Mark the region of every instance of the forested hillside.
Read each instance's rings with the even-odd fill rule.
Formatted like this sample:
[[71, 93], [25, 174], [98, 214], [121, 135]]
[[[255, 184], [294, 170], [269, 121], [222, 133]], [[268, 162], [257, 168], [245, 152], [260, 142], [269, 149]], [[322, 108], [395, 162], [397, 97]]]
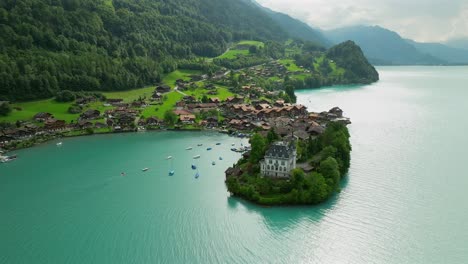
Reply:
[[0, 3], [0, 100], [26, 100], [51, 97], [59, 89], [82, 90], [119, 90], [130, 89], [158, 82], [162, 74], [173, 71], [177, 66], [178, 61], [196, 56], [210, 57], [223, 53], [230, 42], [243, 39], [276, 40], [284, 40], [288, 35], [273, 21], [258, 9], [241, 1], [221, 0], [142, 0], [138, 1], [126, 0], [5, 0]]

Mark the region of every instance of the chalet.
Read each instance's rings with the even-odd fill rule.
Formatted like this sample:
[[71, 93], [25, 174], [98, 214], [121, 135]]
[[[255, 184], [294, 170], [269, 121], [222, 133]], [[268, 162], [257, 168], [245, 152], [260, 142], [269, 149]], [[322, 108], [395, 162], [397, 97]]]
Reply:
[[99, 118], [101, 113], [100, 112], [99, 110], [89, 109], [80, 115], [81, 119], [95, 119]]
[[275, 100], [274, 106], [279, 107], [280, 107], [284, 106], [285, 102], [284, 100], [277, 100], [276, 102]]
[[82, 129], [92, 128], [93, 127], [93, 123], [88, 120], [80, 120], [79, 122], [78, 120], [77, 127], [80, 127], [78, 128]]
[[100, 129], [108, 127], [107, 124], [100, 122], [96, 122], [94, 126], [95, 128]]
[[219, 121], [217, 116], [211, 116], [213, 117], [209, 117], [205, 119], [206, 123], [206, 126], [209, 127], [217, 127], [218, 125], [218, 121]]
[[267, 177], [280, 178], [289, 178], [291, 170], [296, 169], [296, 160], [297, 154], [296, 152], [295, 141], [288, 142], [284, 141], [280, 141], [272, 144], [265, 154], [264, 159], [260, 161], [260, 167], [262, 175]]
[[132, 102], [131, 105], [131, 106], [136, 108], [140, 108], [146, 105], [144, 101], [140, 100], [136, 100]]
[[176, 107], [181, 107], [179, 108], [185, 107], [186, 103], [185, 101], [180, 101], [176, 102], [176, 106], [175, 104]]
[[105, 101], [108, 103], [112, 105], [116, 104], [124, 102], [123, 101], [123, 99], [119, 98], [109, 98]]
[[159, 101], [161, 100], [163, 96], [162, 93], [158, 92], [154, 92], [156, 93], [153, 93], [152, 98], [153, 101]]
[[131, 125], [135, 124], [135, 115], [134, 115], [130, 113], [125, 113], [127, 112], [120, 114], [117, 118], [117, 124], [124, 127], [127, 126], [131, 126]]
[[158, 93], [165, 93], [170, 92], [171, 89], [170, 86], [166, 85], [160, 85], [156, 87], [155, 92]]
[[195, 121], [195, 117], [196, 119], [195, 115], [191, 114], [187, 115], [180, 115], [179, 118], [180, 121], [185, 124], [193, 124]]
[[49, 119], [45, 122], [44, 129], [50, 131], [55, 131], [62, 130], [66, 128], [66, 122], [63, 120]]
[[2, 132], [0, 132], [0, 144], [6, 144], [14, 140], [14, 138], [12, 136], [6, 135]]
[[244, 97], [240, 96], [236, 96], [238, 97], [229, 97], [226, 99], [226, 103], [231, 104], [242, 104], [244, 101]]
[[49, 119], [53, 118], [53, 115], [49, 113], [44, 112], [40, 112], [38, 113], [32, 118], [36, 121], [40, 122], [44, 122]]
[[216, 97], [212, 98], [210, 98], [209, 101], [211, 103], [217, 104], [220, 103], [220, 99]]
[[149, 126], [158, 126], [162, 124], [164, 122], [156, 117], [148, 117], [146, 120], [146, 125]]
[[177, 116], [186, 115], [190, 115], [194, 114], [190, 111], [183, 109], [178, 109], [173, 111], [175, 115], [176, 114]]
[[215, 110], [218, 109], [218, 108], [217, 104], [211, 103], [200, 103], [198, 104], [191, 104], [187, 105], [187, 108], [196, 113], [202, 112], [206, 112], [211, 110]]
[[78, 105], [84, 105], [97, 100], [96, 99], [96, 98], [92, 96], [83, 96], [85, 97], [80, 97], [75, 100], [75, 103]]
[[185, 96], [184, 95], [183, 100], [186, 104], [190, 104], [198, 102], [197, 101], [197, 99], [193, 96]]

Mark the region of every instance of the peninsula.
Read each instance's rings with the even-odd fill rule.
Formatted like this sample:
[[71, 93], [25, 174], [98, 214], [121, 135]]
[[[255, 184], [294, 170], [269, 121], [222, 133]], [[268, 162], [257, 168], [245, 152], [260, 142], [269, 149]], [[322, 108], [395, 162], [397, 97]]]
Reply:
[[349, 168], [351, 147], [349, 140], [350, 136], [346, 126], [350, 121], [342, 116], [342, 110], [336, 107], [329, 111], [318, 114], [314, 113], [295, 117], [290, 119], [277, 120], [272, 123], [282, 123], [280, 127], [273, 127], [268, 131], [256, 132], [251, 139], [251, 151], [244, 154], [242, 159], [233, 167], [226, 169], [226, 183], [228, 190], [231, 194], [262, 205], [280, 205], [317, 204], [324, 201], [332, 195], [340, 190], [340, 181], [346, 174]]

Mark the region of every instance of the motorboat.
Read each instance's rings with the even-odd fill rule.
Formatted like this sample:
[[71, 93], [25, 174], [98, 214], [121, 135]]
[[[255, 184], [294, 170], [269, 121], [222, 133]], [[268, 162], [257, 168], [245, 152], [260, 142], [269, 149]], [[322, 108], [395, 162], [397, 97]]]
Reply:
[[199, 155], [197, 155], [192, 158], [194, 159], [198, 159], [202, 156]]
[[216, 165], [215, 160], [214, 162], [213, 160], [212, 165]]
[[62, 142], [58, 142], [57, 144], [56, 142], [56, 146], [62, 146], [63, 143]]
[[221, 143], [216, 143], [216, 145], [221, 145]]
[[209, 151], [213, 149], [210, 147], [206, 149], [208, 150], [206, 151]]
[[170, 171], [169, 172], [169, 176], [172, 176], [176, 173], [174, 172], [176, 171], [172, 170]]
[[149, 170], [149, 168], [143, 168], [142, 171], [145, 172]]
[[192, 150], [192, 147], [187, 147], [186, 150]]
[[219, 157], [219, 160], [223, 160], [223, 158], [221, 157]]
[[192, 164], [191, 166], [192, 170], [195, 170], [197, 168], [195, 164]]
[[195, 175], [195, 178], [198, 179], [200, 175], [199, 175], [198, 171]]
[[199, 143], [201, 144], [197, 144], [197, 146], [202, 146], [204, 144]]
[[165, 159], [169, 160], [173, 158], [172, 156], [169, 156]]

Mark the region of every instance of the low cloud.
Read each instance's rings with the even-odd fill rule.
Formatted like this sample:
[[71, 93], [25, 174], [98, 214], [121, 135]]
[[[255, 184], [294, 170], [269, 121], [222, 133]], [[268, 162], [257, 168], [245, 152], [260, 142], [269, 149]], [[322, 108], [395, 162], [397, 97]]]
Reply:
[[261, 4], [274, 10], [286, 13], [302, 20], [312, 26], [324, 29], [330, 29], [347, 26], [360, 25], [379, 25], [395, 31], [404, 37], [424, 42], [439, 41], [460, 37], [468, 37], [468, 0], [396, 0], [315, 0], [256, 0]]

